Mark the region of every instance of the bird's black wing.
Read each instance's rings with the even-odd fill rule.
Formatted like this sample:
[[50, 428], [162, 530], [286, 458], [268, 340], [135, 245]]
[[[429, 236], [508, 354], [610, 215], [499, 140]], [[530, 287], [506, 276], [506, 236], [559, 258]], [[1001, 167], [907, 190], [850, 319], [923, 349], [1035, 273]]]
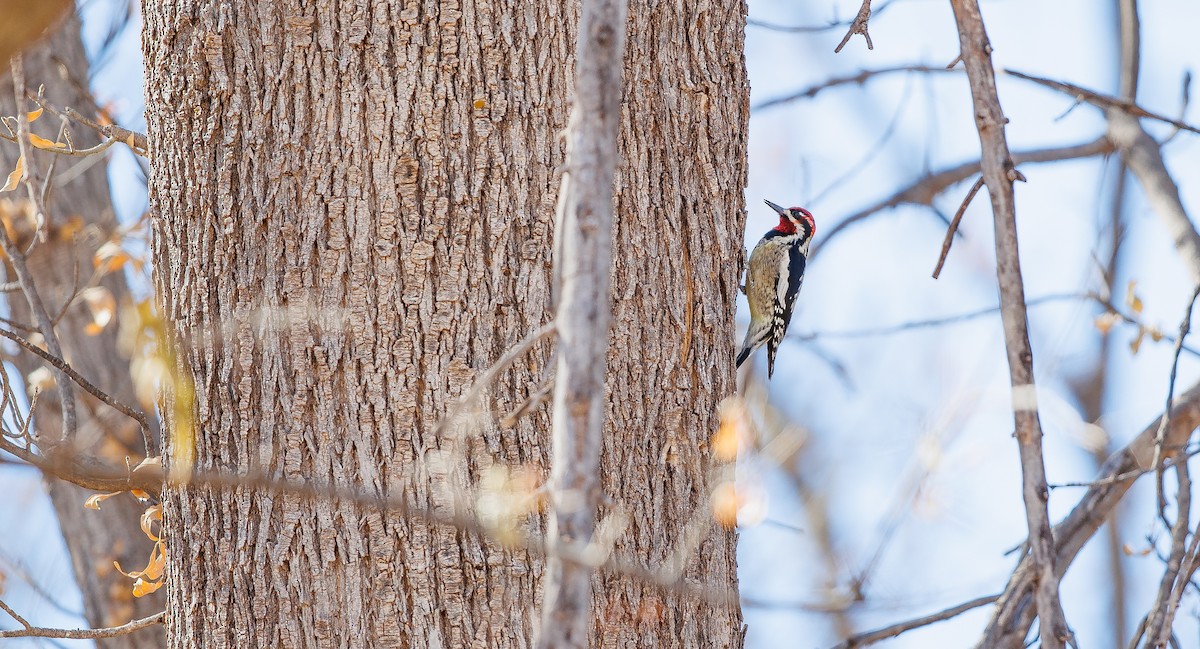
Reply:
[[779, 335], [781, 339], [784, 335], [792, 317], [794, 304], [802, 285], [806, 266], [806, 256], [800, 246], [790, 248], [789, 254], [789, 271], [787, 277], [788, 285], [786, 289], [782, 306], [783, 310], [782, 317], [782, 330]]
[[782, 302], [777, 299], [773, 315], [772, 329], [767, 342], [768, 352], [768, 376], [772, 376], [775, 354], [785, 335], [792, 316], [794, 304], [803, 282], [803, 278], [806, 265], [806, 256], [799, 246], [790, 248], [788, 261], [787, 284], [784, 290]]

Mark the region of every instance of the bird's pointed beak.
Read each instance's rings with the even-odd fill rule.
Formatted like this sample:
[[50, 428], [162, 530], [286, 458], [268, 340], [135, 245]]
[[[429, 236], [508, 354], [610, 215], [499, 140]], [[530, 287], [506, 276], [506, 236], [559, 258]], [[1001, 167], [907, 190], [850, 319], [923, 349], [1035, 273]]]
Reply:
[[788, 210], [768, 200], [763, 201], [781, 216], [786, 216], [789, 214]]

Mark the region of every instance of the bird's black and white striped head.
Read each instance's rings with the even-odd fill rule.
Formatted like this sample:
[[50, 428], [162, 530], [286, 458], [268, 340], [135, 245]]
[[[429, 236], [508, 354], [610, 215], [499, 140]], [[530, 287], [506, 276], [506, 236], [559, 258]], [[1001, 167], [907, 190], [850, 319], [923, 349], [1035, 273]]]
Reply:
[[799, 207], [784, 208], [770, 201], [763, 201], [780, 215], [780, 223], [770, 231], [776, 236], [793, 236], [798, 235], [799, 242], [808, 243], [815, 234], [815, 222], [812, 214], [806, 209]]

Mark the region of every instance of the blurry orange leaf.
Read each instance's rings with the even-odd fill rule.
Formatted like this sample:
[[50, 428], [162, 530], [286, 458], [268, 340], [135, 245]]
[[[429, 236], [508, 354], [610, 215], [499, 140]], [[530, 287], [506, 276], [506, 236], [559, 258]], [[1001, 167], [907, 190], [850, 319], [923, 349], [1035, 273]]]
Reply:
[[1136, 295], [1136, 280], [1130, 280], [1127, 286], [1126, 303], [1132, 311], [1136, 314], [1142, 313], [1144, 306], [1142, 300]]
[[1146, 556], [1153, 551], [1153, 546], [1149, 546], [1146, 548], [1141, 550], [1137, 550], [1127, 543], [1124, 543], [1121, 548], [1122, 552], [1128, 556]]
[[80, 296], [88, 307], [93, 320], [87, 326], [85, 330], [88, 335], [95, 335], [101, 332], [113, 319], [116, 309], [116, 300], [110, 290], [102, 286], [94, 286], [80, 292]]
[[84, 503], [84, 507], [89, 509], [100, 510], [100, 503], [123, 492], [114, 492], [116, 493], [98, 494], [93, 494], [86, 499]]
[[35, 122], [44, 112], [43, 108], [39, 107], [37, 110], [31, 111], [27, 113], [27, 119], [29, 123]]
[[1107, 312], [1096, 317], [1094, 324], [1099, 331], [1106, 334], [1121, 320], [1120, 316], [1112, 312]]
[[744, 441], [748, 442], [750, 438], [748, 415], [744, 401], [736, 396], [723, 400], [719, 407], [719, 426], [711, 441], [710, 445], [715, 458], [721, 461], [736, 461], [739, 445]]
[[19, 156], [17, 162], [13, 171], [8, 175], [7, 180], [3, 187], [0, 187], [0, 192], [6, 192], [14, 190], [19, 184], [24, 172], [24, 160], [23, 156]]
[[1139, 351], [1142, 343], [1146, 334], [1145, 328], [1140, 328], [1135, 338], [1131, 341], [1130, 346], [1132, 353], [1136, 355]]
[[116, 242], [110, 241], [102, 245], [97, 250], [93, 258], [94, 266], [100, 274], [108, 274], [119, 269], [132, 258]]
[[54, 384], [54, 378], [49, 369], [45, 367], [41, 367], [29, 373], [26, 378], [29, 393], [42, 392], [53, 388]]
[[75, 235], [83, 230], [86, 224], [82, 217], [78, 215], [73, 215], [63, 225], [58, 228], [57, 233], [59, 239], [65, 241], [69, 241], [73, 239]]
[[734, 528], [737, 523], [737, 513], [739, 505], [736, 487], [732, 482], [726, 482], [717, 486], [711, 495], [710, 500], [713, 516], [717, 523], [727, 528]]
[[148, 501], [150, 498], [150, 494], [142, 490], [138, 489], [134, 489], [129, 492], [137, 499], [142, 502]]

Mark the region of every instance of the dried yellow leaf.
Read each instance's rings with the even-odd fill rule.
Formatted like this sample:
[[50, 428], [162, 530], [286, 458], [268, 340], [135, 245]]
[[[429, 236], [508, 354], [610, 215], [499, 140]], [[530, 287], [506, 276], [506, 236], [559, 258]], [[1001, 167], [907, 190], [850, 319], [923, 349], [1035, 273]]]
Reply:
[[140, 571], [125, 572], [116, 560], [113, 563], [117, 570], [127, 577], [132, 578], [144, 578], [153, 580], [157, 580], [162, 574], [165, 567], [165, 544], [161, 541], [157, 541], [154, 546], [146, 568]]
[[93, 494], [86, 499], [84, 503], [84, 507], [89, 509], [100, 510], [100, 503], [123, 492], [113, 492], [115, 493], [99, 494]]
[[155, 521], [162, 521], [162, 509], [161, 504], [148, 507], [140, 518], [140, 526], [145, 535], [153, 541], [160, 541], [160, 538], [154, 534], [153, 529]]
[[14, 190], [19, 184], [24, 173], [24, 160], [23, 156], [19, 156], [17, 162], [13, 171], [8, 175], [7, 180], [3, 187], [0, 187], [0, 192], [6, 192]]
[[37, 110], [31, 111], [27, 113], [27, 119], [29, 123], [35, 122], [44, 112], [43, 108], [39, 107]]
[[139, 578], [135, 582], [132, 592], [135, 597], [142, 597], [142, 596], [154, 593], [164, 585], [165, 581], [149, 582]]
[[51, 150], [56, 149], [65, 149], [67, 145], [61, 142], [55, 142], [32, 133], [29, 136], [30, 143], [35, 147], [41, 149], [47, 149]]

